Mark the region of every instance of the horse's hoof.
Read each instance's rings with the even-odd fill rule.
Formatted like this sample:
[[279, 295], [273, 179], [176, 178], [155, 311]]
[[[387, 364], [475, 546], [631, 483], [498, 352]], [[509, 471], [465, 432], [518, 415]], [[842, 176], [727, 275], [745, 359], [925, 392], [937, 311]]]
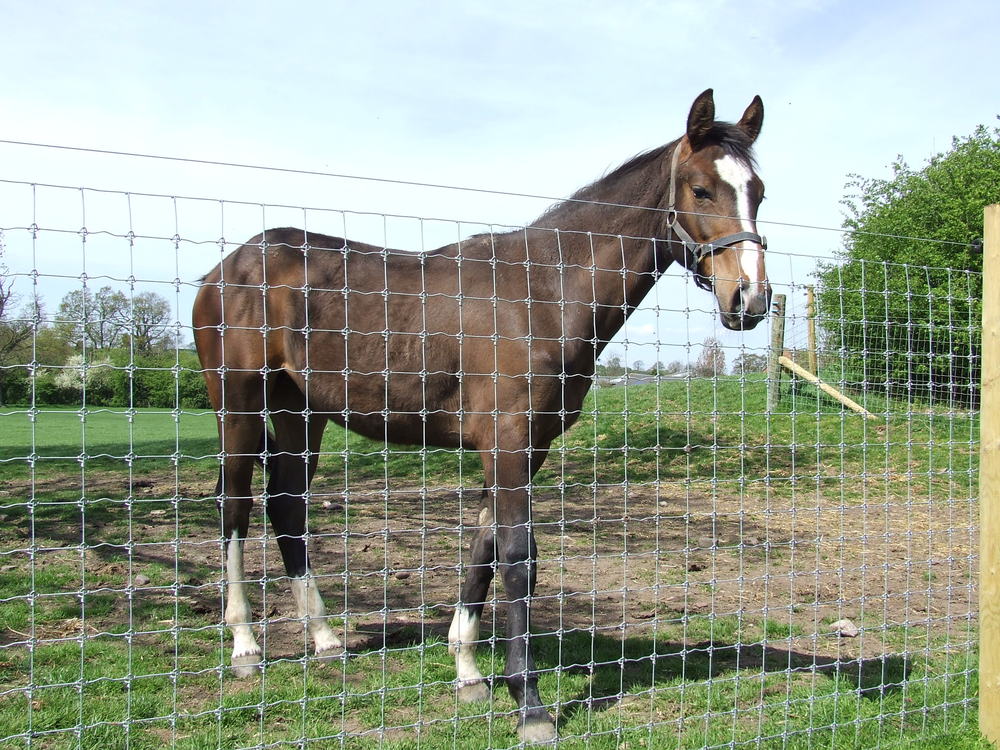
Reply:
[[259, 673], [261, 666], [261, 657], [259, 653], [252, 653], [232, 657], [232, 671], [237, 678], [243, 679], [252, 677]]
[[554, 743], [558, 738], [555, 725], [551, 718], [547, 714], [543, 716], [535, 718], [526, 718], [518, 727], [518, 735], [521, 742], [525, 744], [539, 744]]
[[468, 683], [460, 684], [457, 689], [457, 696], [459, 701], [467, 703], [488, 700], [491, 695], [491, 691], [486, 681], [479, 681]]

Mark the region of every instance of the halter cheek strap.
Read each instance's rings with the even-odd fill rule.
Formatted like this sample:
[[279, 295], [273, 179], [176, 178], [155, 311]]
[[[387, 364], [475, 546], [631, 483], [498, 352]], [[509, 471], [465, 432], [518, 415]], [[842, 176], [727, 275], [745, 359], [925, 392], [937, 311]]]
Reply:
[[716, 238], [706, 243], [697, 243], [680, 223], [676, 206], [676, 177], [679, 160], [680, 147], [679, 143], [673, 151], [669, 184], [667, 216], [667, 226], [673, 232], [677, 239], [671, 241], [679, 241], [694, 260], [688, 269], [695, 271], [701, 260], [715, 251], [735, 244], [744, 241], [756, 242], [766, 249], [767, 245], [766, 238], [753, 232], [740, 232]]

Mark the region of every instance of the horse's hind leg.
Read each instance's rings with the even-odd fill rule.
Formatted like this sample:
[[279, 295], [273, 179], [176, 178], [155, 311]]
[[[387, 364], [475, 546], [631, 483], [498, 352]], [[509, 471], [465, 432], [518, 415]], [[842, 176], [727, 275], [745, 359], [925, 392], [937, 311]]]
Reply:
[[222, 505], [222, 525], [227, 587], [224, 618], [232, 633], [234, 642], [231, 660], [235, 674], [240, 677], [251, 676], [261, 663], [261, 650], [251, 628], [252, 616], [245, 588], [246, 584], [243, 563], [244, 543], [248, 533], [250, 511], [252, 506], [251, 481], [256, 455], [264, 427], [261, 417], [229, 413], [220, 429], [225, 454], [216, 491]]
[[270, 475], [267, 486], [266, 509], [277, 539], [287, 574], [290, 578], [298, 614], [313, 639], [317, 656], [332, 656], [342, 652], [342, 645], [327, 621], [325, 607], [309, 566], [306, 537], [307, 491], [318, 464], [318, 455], [326, 420], [315, 414], [308, 420], [301, 415], [305, 404], [295, 404], [289, 409], [275, 399], [280, 408], [271, 414], [278, 445], [269, 447], [273, 454], [269, 460]]
[[[456, 675], [458, 698], [464, 701], [486, 700], [490, 694], [490, 689], [475, 660], [481, 617], [488, 588], [493, 579], [496, 559], [496, 543], [492, 496], [484, 486], [478, 520], [478, 529], [471, 545], [470, 563], [449, 631], [449, 651], [456, 659]], [[487, 484], [492, 484], [492, 472], [488, 467], [488, 462], [492, 464], [492, 455], [484, 453], [483, 460], [486, 467]]]

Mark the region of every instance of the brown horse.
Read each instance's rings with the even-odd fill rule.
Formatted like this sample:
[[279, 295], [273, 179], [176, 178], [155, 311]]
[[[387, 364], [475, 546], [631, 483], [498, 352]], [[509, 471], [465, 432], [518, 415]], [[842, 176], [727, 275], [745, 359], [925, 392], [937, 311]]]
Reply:
[[715, 121], [711, 89], [693, 101], [684, 137], [639, 156], [547, 211], [529, 228], [502, 234], [484, 234], [423, 254], [392, 250], [296, 229], [272, 229], [252, 238], [207, 275], [194, 305], [195, 339], [219, 427], [222, 465], [218, 484], [229, 583], [225, 619], [234, 635], [233, 668], [241, 676], [258, 668], [262, 654], [250, 627], [251, 612], [243, 587], [242, 551], [252, 504], [251, 478], [255, 461], [263, 461], [269, 475], [264, 498], [299, 609], [320, 655], [340, 649], [308, 565], [304, 508], [328, 419], [378, 441], [478, 450], [485, 474], [478, 530], [471, 545], [471, 561], [449, 633], [461, 699], [487, 698], [488, 687], [474, 660], [480, 618], [494, 569], [501, 573], [507, 601], [506, 683], [519, 708], [518, 729], [523, 742], [551, 741], [556, 735], [554, 723], [540, 699], [529, 637], [529, 605], [536, 579], [530, 485], [553, 440], [576, 421], [601, 351], [672, 261], [689, 268], [697, 285], [715, 292], [723, 325], [731, 329], [753, 329], [769, 310], [770, 288], [764, 269], [764, 243], [754, 226], [764, 187], [755, 172], [751, 148], [761, 129], [764, 105], [756, 96], [736, 125]]

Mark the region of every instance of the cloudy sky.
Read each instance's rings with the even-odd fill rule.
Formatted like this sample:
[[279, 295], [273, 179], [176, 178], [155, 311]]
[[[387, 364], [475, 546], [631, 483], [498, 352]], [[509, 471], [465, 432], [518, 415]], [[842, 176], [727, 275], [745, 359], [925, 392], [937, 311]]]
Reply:
[[[718, 117], [735, 121], [756, 93], [765, 101], [765, 125], [756, 151], [769, 196], [759, 216], [770, 243], [768, 271], [796, 305], [817, 258], [829, 257], [840, 246], [841, 200], [848, 173], [883, 177], [898, 154], [916, 166], [980, 124], [993, 124], [1000, 107], [1000, 84], [994, 50], [1000, 3], [968, 0], [859, 2], [718, 0], [655, 2], [355, 2], [2, 2], [5, 33], [0, 48], [0, 139], [250, 164], [562, 198], [631, 156], [680, 136], [691, 100], [706, 87], [715, 88]], [[195, 279], [218, 261], [217, 239], [244, 240], [265, 225], [309, 222], [310, 228], [419, 249], [494, 225], [529, 224], [551, 201], [534, 198], [83, 153], [0, 142], [0, 217], [9, 268], [16, 273], [39, 272], [39, 287], [51, 310], [85, 272], [93, 286], [129, 277], [160, 280], [186, 323]], [[676, 298], [702, 312], [637, 316], [627, 335], [630, 342], [662, 341], [663, 351], [628, 344], [631, 359], [682, 359], [686, 345], [717, 334], [726, 346], [762, 346], [766, 332], [724, 333], [709, 310], [713, 301], [674, 272], [660, 284], [654, 305]], [[82, 226], [115, 234], [179, 235], [205, 244], [129, 243], [74, 234]], [[34, 224], [68, 231], [33, 244], [23, 228]], [[339, 211], [435, 218], [441, 222], [388, 221]], [[228, 204], [141, 197], [139, 193], [224, 199]], [[109, 194], [32, 187], [21, 182], [116, 191]], [[261, 207], [261, 203], [332, 210], [328, 213]]]

